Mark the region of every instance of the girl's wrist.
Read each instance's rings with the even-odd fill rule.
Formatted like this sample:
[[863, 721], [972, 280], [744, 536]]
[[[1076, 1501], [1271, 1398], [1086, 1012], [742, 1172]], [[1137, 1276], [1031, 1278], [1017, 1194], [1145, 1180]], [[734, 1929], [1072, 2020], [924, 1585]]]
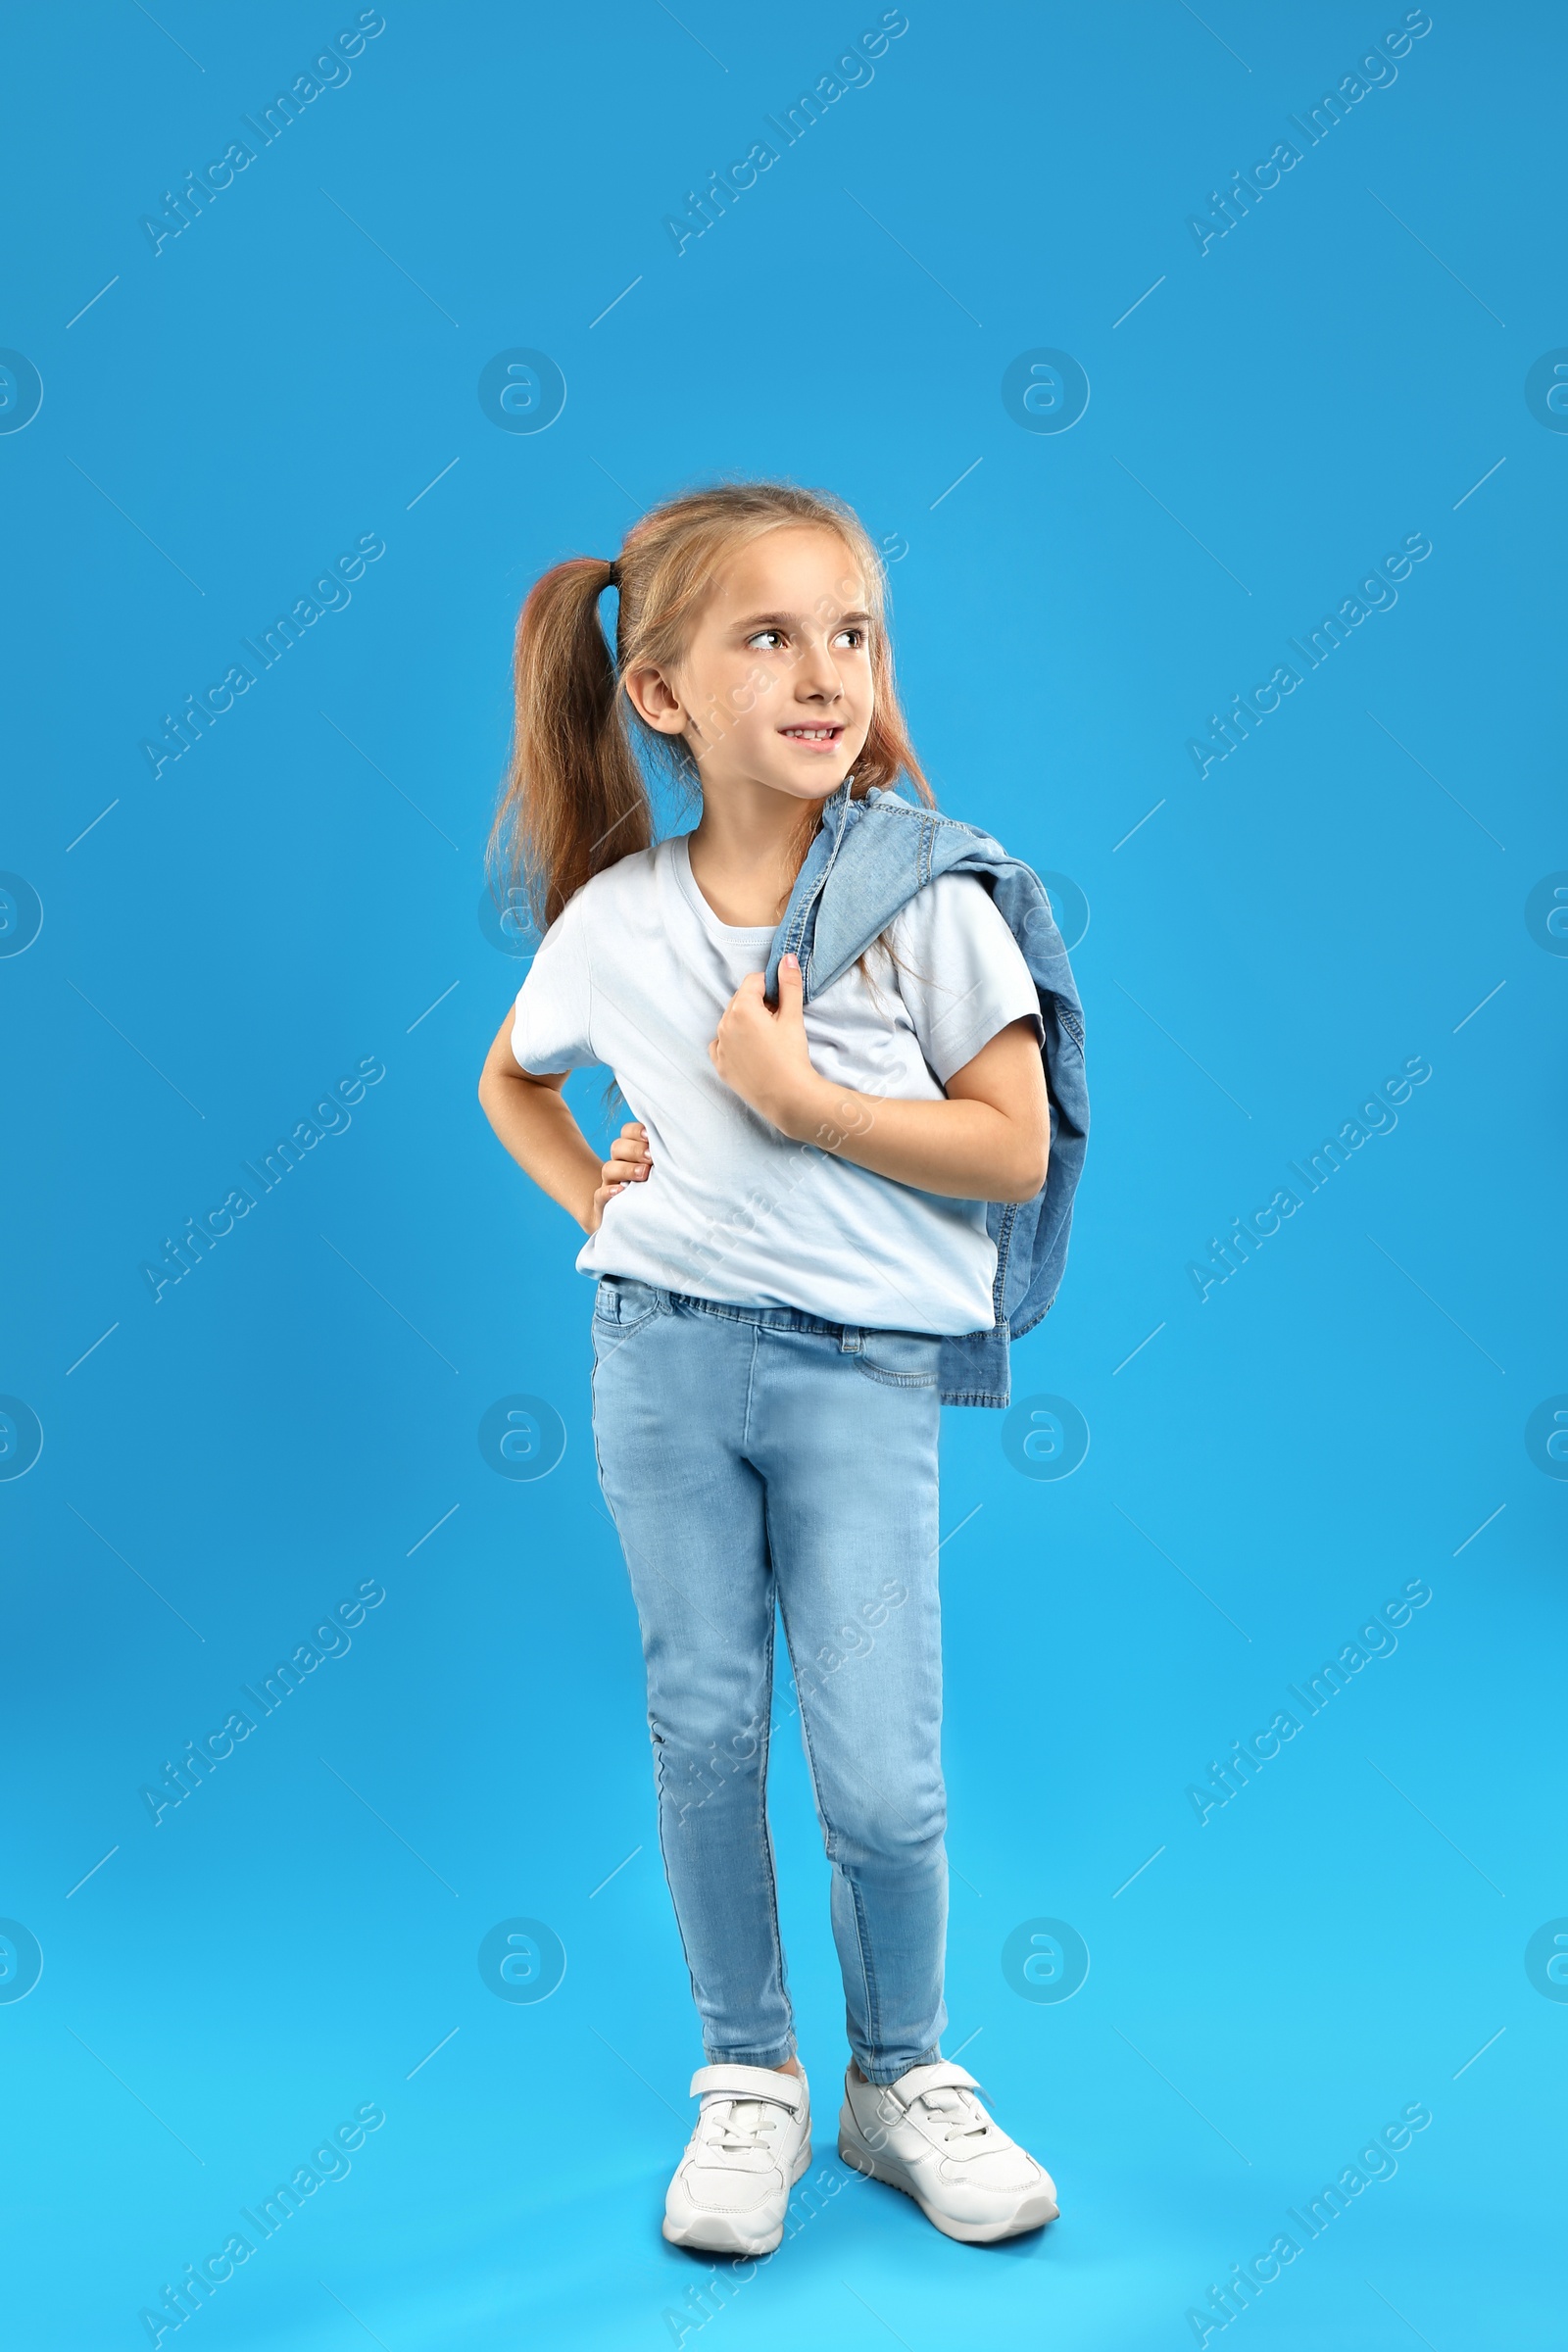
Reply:
[[838, 1149], [843, 1137], [859, 1123], [858, 1102], [852, 1092], [813, 1072], [793, 1091], [784, 1116], [774, 1122], [791, 1141], [833, 1151]]
[[575, 1199], [565, 1203], [568, 1211], [586, 1234], [590, 1236], [597, 1230], [596, 1199], [601, 1177], [601, 1170], [596, 1166], [592, 1177], [586, 1182], [583, 1190]]

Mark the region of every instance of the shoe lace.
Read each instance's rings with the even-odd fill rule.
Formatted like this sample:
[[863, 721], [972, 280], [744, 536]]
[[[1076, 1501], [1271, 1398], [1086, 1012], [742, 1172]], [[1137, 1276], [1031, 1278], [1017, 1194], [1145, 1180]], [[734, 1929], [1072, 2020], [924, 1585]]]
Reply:
[[761, 2149], [766, 2138], [777, 2127], [778, 2110], [766, 2101], [736, 2099], [728, 2102], [714, 2100], [705, 2113], [705, 2136], [709, 2144], [728, 2153], [753, 2152]]
[[974, 2093], [957, 2086], [943, 2086], [922, 2093], [917, 2103], [936, 2127], [944, 2145], [962, 2139], [982, 2139], [997, 2129]]

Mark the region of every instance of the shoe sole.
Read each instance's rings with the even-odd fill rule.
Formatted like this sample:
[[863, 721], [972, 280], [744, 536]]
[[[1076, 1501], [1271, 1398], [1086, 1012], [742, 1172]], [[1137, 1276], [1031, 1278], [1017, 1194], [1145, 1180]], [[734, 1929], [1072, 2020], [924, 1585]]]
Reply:
[[[746, 2257], [755, 2257], [773, 2252], [783, 2240], [783, 2220], [773, 2233], [763, 2236], [749, 2236], [732, 2226], [726, 2227], [719, 2216], [697, 2220], [681, 2229], [672, 2228], [666, 2212], [662, 2232], [666, 2241], [686, 2248]], [[797, 2156], [791, 2175], [791, 2190], [811, 2165], [813, 2152], [808, 2132]]]
[[940, 2232], [959, 2242], [987, 2243], [1035, 2230], [1058, 2217], [1059, 2208], [1044, 2190], [1024, 2200], [1007, 2219], [993, 2223], [964, 2223], [936, 2211], [913, 2184], [903, 2167], [891, 2155], [875, 2153], [861, 2136], [847, 2104], [841, 2114], [838, 2149], [841, 2161], [858, 2174], [878, 2180], [906, 2194]]

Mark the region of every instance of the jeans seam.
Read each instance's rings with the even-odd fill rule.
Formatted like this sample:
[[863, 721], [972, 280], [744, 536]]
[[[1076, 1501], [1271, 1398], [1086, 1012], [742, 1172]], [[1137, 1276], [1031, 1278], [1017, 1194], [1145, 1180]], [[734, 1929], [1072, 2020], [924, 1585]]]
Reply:
[[[746, 1394], [741, 1422], [741, 1456], [750, 1463], [751, 1417], [760, 1344], [759, 1328], [753, 1325], [751, 1354], [748, 1364]], [[765, 1502], [766, 1482], [763, 1478], [764, 1506], [763, 1523], [765, 1535], [767, 1526]], [[771, 1576], [772, 1558], [771, 1545], [769, 1542], [769, 1567]], [[771, 1643], [771, 1619], [769, 1639]]]
[[[596, 1359], [601, 1348], [607, 1358], [615, 1353], [655, 1320], [662, 1309], [657, 1308], [628, 1326], [599, 1316], [596, 1311], [591, 1324], [591, 1334], [596, 1346]], [[615, 1344], [608, 1347], [603, 1334], [615, 1334]]]
[[[778, 1909], [776, 1863], [767, 1813], [766, 1794], [770, 1752], [772, 1690], [775, 1642], [773, 1610], [770, 1605], [764, 1658], [763, 1686], [766, 1704], [763, 1733], [760, 1746], [758, 1781], [758, 1805], [760, 1852], [766, 1876], [774, 1958], [786, 2022], [786, 2035], [793, 2051], [794, 2043], [793, 2006], [789, 1997]], [[769, 1586], [775, 1587], [769, 1555]]]
[[[667, 1886], [671, 1883], [665, 1841], [665, 1811], [666, 1782], [664, 1768], [663, 1741], [656, 1730], [651, 1710], [648, 1717], [655, 1772], [656, 1818], [661, 1858]], [[612, 1522], [625, 1551], [625, 1542], [614, 1519], [613, 1508], [605, 1480], [597, 1419], [597, 1378], [600, 1366], [597, 1356], [590, 1373], [590, 1425], [601, 1490], [611, 1509]], [[692, 1963], [677, 1906], [671, 1904], [695, 2004], [702, 2010], [702, 1993]], [[626, 1561], [628, 1585], [630, 1581], [630, 1561]]]
[[868, 2050], [881, 2047], [880, 2010], [874, 1963], [871, 1955], [869, 1931], [859, 1886], [852, 1875], [840, 1864], [853, 1903], [857, 1928], [857, 1942], [861, 1964], [862, 1982], [865, 1987]]
[[[661, 1859], [665, 1875], [666, 1885], [670, 1884], [669, 1861], [665, 1843], [665, 1804], [666, 1787], [664, 1771], [663, 1744], [649, 1719], [655, 1756], [656, 1805]], [[678, 1935], [695, 2003], [701, 2016], [705, 1994], [693, 1967], [678, 1907], [672, 1903]]]
[[880, 2024], [874, 1966], [870, 1958], [867, 1926], [858, 1886], [835, 1849], [838, 1838], [825, 1804], [812, 1742], [808, 1705], [790, 1634], [788, 1614], [780, 1592], [779, 1603], [796, 1677], [803, 1738], [816, 1809], [823, 1828], [826, 1850], [832, 1867], [840, 1875], [849, 1890], [856, 1920], [857, 1941], [864, 1991], [868, 2044], [874, 2047], [880, 2042]]

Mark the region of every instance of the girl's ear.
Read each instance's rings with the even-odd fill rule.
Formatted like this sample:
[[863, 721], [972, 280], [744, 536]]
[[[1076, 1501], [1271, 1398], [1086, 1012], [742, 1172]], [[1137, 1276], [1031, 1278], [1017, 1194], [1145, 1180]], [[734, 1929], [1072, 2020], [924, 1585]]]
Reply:
[[628, 670], [623, 682], [625, 691], [638, 716], [655, 731], [673, 735], [685, 731], [686, 715], [683, 707], [662, 670], [648, 664]]

